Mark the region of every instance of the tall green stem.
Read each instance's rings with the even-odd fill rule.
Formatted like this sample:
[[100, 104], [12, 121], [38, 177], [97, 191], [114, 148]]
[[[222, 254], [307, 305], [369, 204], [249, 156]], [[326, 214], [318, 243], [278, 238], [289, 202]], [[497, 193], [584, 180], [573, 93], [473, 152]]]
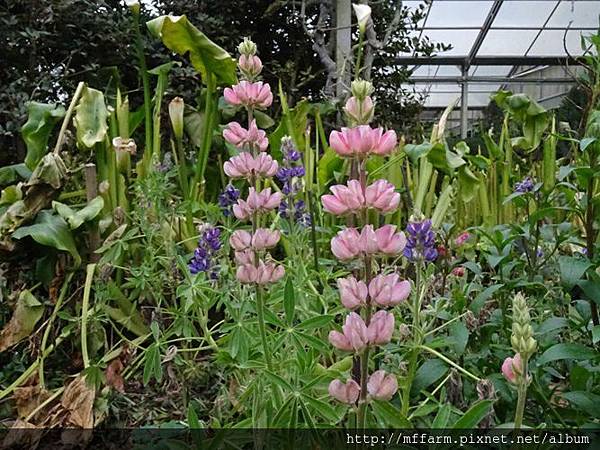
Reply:
[[145, 57], [141, 31], [139, 22], [140, 16], [139, 12], [133, 12], [136, 37], [136, 41], [135, 43], [139, 66], [140, 75], [142, 80], [144, 97], [145, 136], [145, 155], [147, 151], [148, 157], [147, 162], [149, 163], [153, 150], [152, 141], [153, 137], [152, 128], [152, 116], [151, 107], [152, 105], [149, 78]]
[[216, 81], [214, 74], [209, 73], [205, 80], [207, 85], [206, 92], [205, 109], [204, 120], [203, 137], [196, 167], [196, 171], [192, 188], [193, 191], [199, 183], [204, 184], [204, 175], [212, 142], [212, 135], [215, 103]]
[[259, 330], [260, 335], [266, 364], [269, 371], [273, 371], [272, 367], [271, 356], [268, 345], [266, 334], [266, 327], [264, 317], [264, 299], [262, 287], [260, 285], [256, 285], [257, 314], [258, 318]]
[[364, 33], [361, 31], [359, 34], [359, 40], [357, 56], [355, 67], [355, 77], [353, 77], [357, 80], [360, 78], [361, 64], [364, 42]]
[[84, 288], [81, 315], [81, 349], [84, 368], [87, 369], [90, 365], [87, 343], [87, 323], [89, 312], [89, 302], [92, 283], [96, 264], [87, 264], [86, 278]]
[[421, 277], [422, 264], [417, 262], [415, 266], [415, 296], [413, 304], [413, 322], [412, 327], [413, 345], [408, 362], [408, 372], [402, 395], [402, 412], [405, 417], [408, 415], [410, 404], [410, 394], [415, 375], [416, 375], [416, 367], [422, 339], [422, 335], [420, 327], [420, 312], [422, 296]]
[[528, 361], [524, 358], [523, 365], [523, 371], [519, 378], [520, 378], [518, 388], [518, 397], [517, 406], [515, 411], [514, 428], [517, 430], [521, 428], [523, 419], [525, 405], [527, 393], [527, 365]]

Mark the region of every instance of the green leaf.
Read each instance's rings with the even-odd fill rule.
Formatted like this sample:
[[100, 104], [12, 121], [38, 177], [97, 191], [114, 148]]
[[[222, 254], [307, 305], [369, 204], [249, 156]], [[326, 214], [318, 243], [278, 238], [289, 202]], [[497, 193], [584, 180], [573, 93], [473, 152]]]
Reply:
[[447, 427], [452, 409], [449, 404], [444, 404], [439, 410], [431, 426], [432, 428], [437, 429], [443, 429]]
[[76, 114], [74, 120], [74, 124], [77, 130], [77, 142], [87, 148], [91, 148], [97, 143], [102, 142], [106, 138], [108, 127], [107, 125], [108, 111], [105, 104], [103, 92], [87, 87], [86, 86], [76, 109]]
[[34, 329], [36, 324], [42, 316], [44, 311], [44, 307], [33, 295], [29, 290], [23, 290], [19, 295], [12, 317], [8, 323], [4, 327], [0, 333], [0, 352], [4, 351], [30, 335]]
[[478, 188], [486, 188], [482, 186], [479, 186], [481, 180], [470, 170], [468, 166], [464, 165], [458, 169], [458, 179], [461, 186], [461, 196], [462, 200], [466, 202], [470, 202], [474, 197], [476, 193]]
[[589, 138], [585, 138], [580, 141], [580, 149], [583, 153], [589, 145], [597, 141], [597, 138], [593, 137], [587, 137]]
[[292, 277], [288, 277], [285, 284], [284, 293], [284, 307], [286, 319], [289, 325], [293, 323], [295, 307], [295, 292]]
[[192, 404], [189, 404], [188, 408], [187, 417], [188, 427], [191, 429], [197, 429], [201, 428], [200, 422], [199, 422], [197, 414]]
[[561, 256], [559, 259], [559, 264], [561, 279], [562, 283], [569, 289], [573, 288], [583, 276], [589, 267], [591, 267], [591, 263], [587, 259], [568, 256]]
[[5, 186], [18, 181], [23, 180], [28, 180], [32, 173], [33, 172], [22, 163], [1, 167], [0, 168], [0, 186]]
[[540, 335], [545, 334], [558, 329], [568, 326], [568, 319], [561, 317], [550, 317], [541, 324], [538, 329], [536, 333]]
[[500, 289], [505, 285], [502, 284], [495, 284], [488, 287], [478, 294], [471, 304], [469, 308], [473, 313], [478, 313], [484, 305], [486, 301], [490, 298]]
[[254, 118], [255, 116], [257, 126], [262, 129], [267, 129], [272, 127], [275, 123], [275, 122], [270, 116], [263, 112], [255, 109], [254, 114]]
[[78, 211], [73, 210], [69, 206], [56, 201], [52, 201], [52, 207], [61, 217], [67, 221], [72, 230], [79, 228], [83, 223], [94, 219], [102, 210], [104, 206], [104, 201], [102, 197], [98, 196], [90, 201], [85, 207]]
[[575, 343], [559, 343], [549, 348], [538, 358], [537, 363], [539, 365], [543, 365], [553, 361], [566, 359], [573, 360], [579, 360], [592, 359], [598, 357], [598, 352], [581, 344]]
[[118, 285], [111, 280], [108, 284], [108, 291], [112, 300], [117, 304], [118, 308], [113, 308], [107, 305], [104, 306], [107, 313], [114, 320], [132, 332], [139, 336], [146, 336], [150, 331], [144, 322], [140, 313], [136, 308], [136, 307], [122, 292]]
[[154, 377], [159, 382], [162, 378], [162, 369], [160, 353], [160, 349], [157, 343], [154, 343], [146, 350], [144, 367], [143, 374], [143, 384], [147, 385], [150, 380]]
[[21, 239], [28, 236], [32, 237], [39, 244], [55, 248], [60, 250], [69, 252], [75, 260], [75, 264], [79, 267], [81, 260], [73, 236], [67, 224], [62, 217], [53, 214], [49, 211], [41, 211], [38, 215], [35, 224], [19, 228], [11, 235], [15, 239]]
[[265, 370], [264, 374], [272, 383], [277, 385], [281, 387], [284, 391], [290, 392], [294, 392], [294, 388], [284, 379], [280, 376], [274, 373]]
[[449, 327], [450, 334], [448, 339], [450, 347], [459, 355], [463, 354], [469, 339], [469, 332], [467, 328], [463, 322], [458, 321], [452, 323]]
[[597, 325], [592, 328], [592, 341], [594, 345], [600, 342], [600, 325]]
[[185, 15], [179, 16], [172, 16], [161, 16], [146, 23], [148, 28], [155, 37], [160, 38], [165, 46], [174, 52], [182, 56], [188, 53], [193, 66], [201, 75], [204, 83], [209, 74], [214, 74], [218, 85], [229, 86], [237, 83], [236, 70], [237, 66], [236, 62], [229, 53], [213, 42], [203, 33], [190, 23]]
[[31, 102], [27, 104], [28, 112], [28, 119], [21, 129], [21, 135], [27, 147], [27, 153], [25, 159], [25, 165], [32, 171], [47, 151], [48, 142], [51, 132], [60, 119], [65, 116], [65, 111], [64, 107], [54, 104], [47, 104], [35, 102]]
[[415, 395], [441, 378], [445, 374], [448, 369], [447, 365], [441, 359], [428, 359], [417, 370], [411, 390], [411, 394]]
[[484, 419], [491, 409], [494, 402], [493, 400], [482, 400], [472, 405], [462, 417], [457, 420], [454, 424], [452, 428], [457, 429], [472, 429], [476, 427], [476, 425]]
[[329, 147], [327, 147], [323, 155], [320, 159], [318, 163], [317, 173], [318, 179], [320, 185], [325, 186], [330, 180], [334, 178], [335, 171], [340, 171], [343, 164], [343, 160]]
[[561, 398], [562, 397], [569, 401], [572, 405], [581, 410], [594, 417], [600, 417], [600, 395], [598, 395], [588, 391], [573, 391], [561, 394]]
[[334, 319], [334, 315], [323, 315], [322, 316], [318, 316], [305, 320], [296, 327], [303, 330], [308, 330], [322, 327], [330, 323]]
[[408, 419], [403, 415], [401, 411], [389, 402], [374, 400], [371, 403], [376, 418], [382, 422], [385, 427], [400, 429], [408, 429], [412, 428], [412, 425]]
[[404, 152], [406, 153], [413, 163], [416, 163], [418, 159], [428, 154], [432, 150], [433, 146], [430, 142], [425, 142], [417, 145], [413, 144], [408, 144], [403, 147]]
[[314, 409], [316, 413], [325, 419], [333, 423], [337, 423], [339, 416], [333, 408], [327, 403], [317, 399], [305, 394], [302, 394], [302, 399], [310, 406]]

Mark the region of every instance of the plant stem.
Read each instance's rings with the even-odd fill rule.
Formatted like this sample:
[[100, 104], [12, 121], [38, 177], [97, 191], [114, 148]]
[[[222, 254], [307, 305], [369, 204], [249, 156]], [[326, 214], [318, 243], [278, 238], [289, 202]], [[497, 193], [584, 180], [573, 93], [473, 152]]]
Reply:
[[268, 370], [272, 372], [272, 365], [270, 352], [268, 346], [266, 334], [266, 328], [264, 318], [264, 300], [262, 288], [260, 285], [256, 285], [257, 312], [259, 328], [259, 331], [261, 338], [266, 365]]
[[367, 395], [368, 366], [369, 358], [369, 347], [366, 348], [360, 357], [360, 396], [358, 404], [357, 419], [357, 429], [366, 429], [366, 417]]
[[413, 345], [408, 362], [408, 372], [402, 394], [402, 412], [405, 417], [408, 415], [410, 404], [410, 393], [416, 372], [416, 368], [419, 352], [419, 346], [421, 345], [422, 335], [420, 328], [420, 312], [422, 291], [421, 286], [421, 276], [422, 264], [417, 262], [415, 266], [415, 295], [413, 305], [413, 322], [412, 327]]
[[147, 70], [140, 26], [139, 22], [140, 14], [134, 12], [134, 25], [136, 36], [136, 41], [135, 43], [139, 66], [139, 70], [142, 81], [144, 94], [145, 139], [145, 146], [144, 153], [148, 152], [148, 159], [146, 160], [149, 165], [153, 149], [152, 142], [153, 137], [152, 128], [152, 116], [151, 107], [152, 103], [150, 89], [149, 76]]
[[361, 30], [361, 32], [359, 32], [359, 40], [357, 57], [355, 67], [355, 75], [354, 77], [357, 81], [360, 77], [361, 65], [362, 54], [363, 52], [364, 42], [364, 34]]
[[62, 146], [65, 134], [70, 122], [71, 117], [83, 90], [85, 86], [85, 82], [80, 82], [77, 87], [72, 99], [61, 126], [54, 150], [53, 154], [58, 155]]
[[48, 338], [54, 321], [62, 305], [71, 280], [75, 272], [70, 272], [65, 278], [58, 298], [55, 304], [54, 309], [48, 321], [48, 323], [44, 332], [40, 348], [41, 355], [39, 361], [39, 367], [38, 371], [39, 377], [39, 384], [41, 389], [45, 389], [44, 374], [44, 355]]
[[518, 400], [516, 409], [515, 413], [514, 426], [515, 431], [521, 429], [523, 418], [525, 405], [527, 392], [527, 365], [528, 361], [524, 357], [523, 366], [523, 370], [522, 374], [520, 378], [518, 389]]
[[87, 266], [82, 305], [81, 318], [81, 348], [84, 367], [86, 370], [90, 365], [87, 344], [87, 322], [89, 310], [89, 302], [91, 287], [96, 266], [96, 264], [88, 264]]
[[212, 141], [213, 119], [214, 114], [213, 110], [215, 101], [214, 94], [216, 91], [216, 82], [214, 74], [208, 74], [205, 81], [207, 86], [206, 91], [205, 110], [204, 121], [203, 138], [196, 165], [196, 171], [193, 184], [191, 188], [193, 191], [197, 186], [199, 182], [202, 186], [204, 183], [204, 176]]

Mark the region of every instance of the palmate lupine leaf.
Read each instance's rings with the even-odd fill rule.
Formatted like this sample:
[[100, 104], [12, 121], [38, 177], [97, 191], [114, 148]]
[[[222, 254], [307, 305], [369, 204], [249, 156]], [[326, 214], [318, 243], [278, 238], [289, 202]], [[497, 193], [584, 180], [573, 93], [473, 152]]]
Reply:
[[236, 68], [236, 62], [229, 53], [213, 42], [203, 33], [190, 23], [185, 15], [179, 16], [166, 15], [147, 22], [148, 29], [154, 36], [161, 39], [165, 46], [174, 52], [182, 56], [188, 53], [193, 66], [201, 75], [204, 83], [209, 73], [214, 74], [218, 85], [229, 86], [237, 83]]

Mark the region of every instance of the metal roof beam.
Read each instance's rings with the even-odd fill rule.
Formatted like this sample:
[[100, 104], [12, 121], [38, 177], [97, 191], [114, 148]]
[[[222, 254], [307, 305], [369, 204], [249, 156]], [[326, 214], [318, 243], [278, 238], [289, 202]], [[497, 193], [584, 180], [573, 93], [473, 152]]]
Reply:
[[478, 34], [470, 51], [466, 59], [464, 68], [468, 70], [472, 62], [476, 57], [481, 47], [503, 3], [503, 0], [495, 0], [488, 13], [481, 30]]
[[465, 77], [459, 76], [453, 77], [443, 76], [439, 77], [417, 76], [410, 77], [410, 82], [422, 84], [428, 83], [437, 84], [448, 84], [461, 83], [465, 81], [469, 83], [489, 83], [524, 84], [528, 83], [537, 84], [571, 84], [575, 82], [572, 78], [543, 78], [539, 79], [535, 78], [520, 78], [489, 76], [477, 76]]
[[[559, 56], [552, 57], [546, 56], [542, 56], [538, 57], [534, 56], [476, 56], [471, 62], [470, 66], [477, 66], [481, 65], [488, 66], [529, 65], [534, 66], [538, 65], [561, 66], [568, 64], [576, 64], [579, 58], [575, 57]], [[411, 57], [401, 57], [396, 58], [396, 62], [401, 65], [409, 65], [432, 66], [442, 65], [461, 66], [465, 63], [465, 57], [456, 56]]]

